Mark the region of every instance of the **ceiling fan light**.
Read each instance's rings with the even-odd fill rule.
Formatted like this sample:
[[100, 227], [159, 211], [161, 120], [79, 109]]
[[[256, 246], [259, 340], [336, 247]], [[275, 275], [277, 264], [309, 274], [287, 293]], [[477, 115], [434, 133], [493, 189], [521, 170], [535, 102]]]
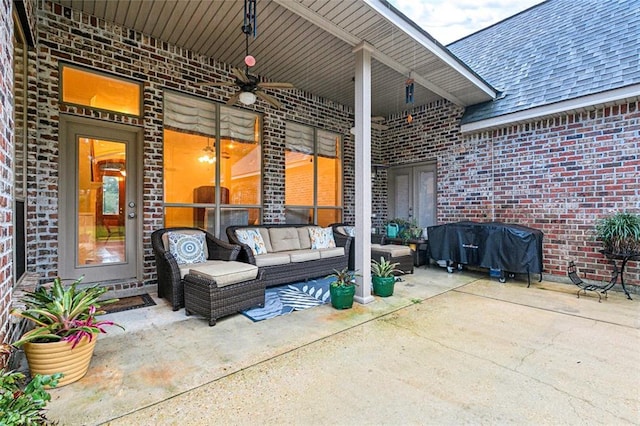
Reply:
[[255, 103], [257, 98], [255, 94], [252, 92], [241, 92], [239, 96], [239, 100], [242, 104], [247, 105], [251, 105]]

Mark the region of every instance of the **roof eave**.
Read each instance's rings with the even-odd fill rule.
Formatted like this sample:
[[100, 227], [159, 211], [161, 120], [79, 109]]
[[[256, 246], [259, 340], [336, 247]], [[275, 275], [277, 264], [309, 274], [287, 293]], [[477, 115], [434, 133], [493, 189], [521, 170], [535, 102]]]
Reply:
[[494, 88], [467, 65], [458, 58], [445, 47], [432, 37], [424, 30], [398, 10], [386, 0], [361, 0], [366, 4], [382, 16], [430, 51], [454, 70], [463, 76], [477, 88], [485, 96], [487, 101], [497, 97], [498, 91]]
[[539, 119], [583, 111], [592, 110], [598, 106], [610, 106], [640, 100], [640, 84], [636, 84], [629, 86], [570, 99], [563, 101], [532, 108], [473, 122], [461, 124], [461, 133], [474, 133], [506, 127]]

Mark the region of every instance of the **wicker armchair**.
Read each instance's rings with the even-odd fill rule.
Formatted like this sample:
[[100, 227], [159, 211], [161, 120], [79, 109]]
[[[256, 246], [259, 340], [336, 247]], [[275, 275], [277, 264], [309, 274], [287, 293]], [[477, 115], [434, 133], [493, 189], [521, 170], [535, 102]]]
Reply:
[[151, 240], [156, 262], [158, 292], [158, 296], [162, 298], [167, 298], [170, 302], [174, 311], [178, 310], [184, 306], [184, 283], [180, 267], [175, 258], [166, 248], [164, 235], [169, 232], [191, 231], [189, 232], [200, 231], [205, 232], [207, 248], [207, 260], [220, 260], [235, 261], [240, 250], [239, 246], [227, 243], [215, 237], [207, 231], [198, 228], [188, 227], [173, 227], [171, 228], [164, 228], [157, 230], [152, 233]]

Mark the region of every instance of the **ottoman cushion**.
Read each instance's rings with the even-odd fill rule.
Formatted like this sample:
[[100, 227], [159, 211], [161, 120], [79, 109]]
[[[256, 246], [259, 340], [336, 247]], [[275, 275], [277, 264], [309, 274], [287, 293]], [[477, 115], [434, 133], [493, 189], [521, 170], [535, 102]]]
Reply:
[[384, 245], [372, 244], [371, 248], [372, 252], [377, 252], [388, 253], [392, 257], [398, 257], [403, 256], [412, 255], [412, 251], [408, 246], [400, 245], [388, 244], [390, 245]]
[[218, 287], [222, 287], [237, 283], [256, 279], [258, 272], [258, 266], [240, 262], [232, 261], [215, 260], [217, 261], [209, 261], [206, 265], [193, 267], [188, 272], [192, 274], [215, 281]]

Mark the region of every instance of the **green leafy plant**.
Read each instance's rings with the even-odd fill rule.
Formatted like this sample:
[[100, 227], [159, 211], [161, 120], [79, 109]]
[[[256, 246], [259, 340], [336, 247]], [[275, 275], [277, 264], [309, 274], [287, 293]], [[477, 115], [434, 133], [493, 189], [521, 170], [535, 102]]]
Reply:
[[344, 287], [357, 286], [356, 282], [356, 278], [357, 274], [356, 271], [349, 271], [347, 267], [343, 268], [345, 269], [340, 270], [334, 269], [334, 273], [326, 277], [335, 279], [330, 283], [330, 287]]
[[595, 228], [596, 240], [602, 241], [604, 250], [609, 253], [627, 255], [635, 255], [640, 254], [640, 215], [629, 213], [619, 212], [608, 217], [598, 220]]
[[77, 287], [82, 278], [76, 280], [68, 287], [63, 286], [61, 278], [56, 277], [50, 288], [44, 285], [33, 292], [27, 292], [22, 300], [26, 307], [26, 310], [13, 309], [11, 314], [31, 321], [35, 327], [26, 333], [17, 341], [12, 344], [17, 348], [28, 342], [42, 343], [57, 341], [67, 341], [72, 342], [74, 348], [85, 336], [90, 340], [98, 333], [106, 333], [105, 327], [114, 325], [123, 328], [111, 321], [97, 321], [96, 317], [107, 312], [99, 310], [103, 305], [113, 303], [119, 299], [97, 300], [107, 291], [105, 287], [96, 286], [81, 288]]
[[415, 219], [411, 219], [409, 220], [401, 218], [395, 218], [385, 222], [385, 225], [392, 224], [390, 223], [397, 224], [399, 228], [399, 232], [398, 237], [403, 240], [408, 240], [414, 238], [420, 238], [422, 234], [422, 229], [418, 227], [417, 223]]
[[382, 277], [382, 278], [395, 276], [394, 275], [395, 272], [402, 272], [396, 268], [399, 266], [399, 263], [392, 263], [383, 257], [381, 256], [379, 262], [373, 259], [371, 261], [371, 271], [374, 276]]
[[51, 398], [50, 394], [45, 390], [45, 386], [51, 387], [55, 387], [63, 374], [58, 373], [51, 375], [35, 375], [25, 386], [25, 374], [14, 371], [7, 371], [3, 369], [0, 371], [0, 424], [9, 426], [18, 425], [45, 425], [52, 424], [47, 419], [44, 412], [45, 407]]

